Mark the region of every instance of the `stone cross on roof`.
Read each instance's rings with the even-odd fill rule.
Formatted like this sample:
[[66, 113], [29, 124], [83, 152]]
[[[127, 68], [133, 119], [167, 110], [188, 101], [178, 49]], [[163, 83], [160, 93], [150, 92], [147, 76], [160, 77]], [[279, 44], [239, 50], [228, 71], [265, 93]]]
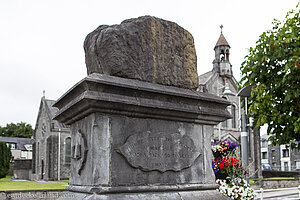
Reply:
[[218, 46], [229, 46], [230, 48], [230, 46], [224, 36], [222, 32], [223, 27], [222, 23], [220, 26], [221, 30], [221, 33], [219, 38], [215, 46], [215, 48]]

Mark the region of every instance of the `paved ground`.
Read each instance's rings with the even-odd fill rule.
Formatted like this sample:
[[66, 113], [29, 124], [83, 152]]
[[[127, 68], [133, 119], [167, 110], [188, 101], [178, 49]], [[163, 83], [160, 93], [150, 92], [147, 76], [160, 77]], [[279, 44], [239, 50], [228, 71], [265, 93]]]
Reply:
[[[296, 199], [300, 199], [299, 196], [299, 192], [298, 188], [280, 188], [284, 190], [280, 190], [278, 189], [272, 190], [267, 190], [263, 192], [263, 199], [266, 200], [264, 199], [271, 200], [269, 199], [276, 200], [287, 200]], [[257, 195], [256, 199], [258, 200], [261, 199], [261, 192], [260, 194], [259, 190], [256, 190]]]

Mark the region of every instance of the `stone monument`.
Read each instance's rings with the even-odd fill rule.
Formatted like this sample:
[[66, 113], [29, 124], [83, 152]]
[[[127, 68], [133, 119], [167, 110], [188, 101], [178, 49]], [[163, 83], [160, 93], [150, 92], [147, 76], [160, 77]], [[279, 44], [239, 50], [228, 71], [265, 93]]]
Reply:
[[71, 171], [69, 193], [76, 199], [122, 200], [129, 199], [138, 200], [145, 199], [149, 200], [190, 199], [228, 199], [216, 191], [215, 177], [211, 167], [212, 155], [210, 141], [214, 125], [231, 117], [226, 108], [230, 104], [226, 100], [213, 95], [196, 91], [198, 83], [197, 76], [196, 55], [192, 35], [175, 23], [149, 16], [145, 16], [134, 19], [126, 20], [119, 25], [108, 26], [104, 25], [99, 27], [87, 36], [84, 45], [88, 76], [75, 85], [56, 102], [54, 106], [60, 109], [54, 119], [71, 126], [72, 151]]

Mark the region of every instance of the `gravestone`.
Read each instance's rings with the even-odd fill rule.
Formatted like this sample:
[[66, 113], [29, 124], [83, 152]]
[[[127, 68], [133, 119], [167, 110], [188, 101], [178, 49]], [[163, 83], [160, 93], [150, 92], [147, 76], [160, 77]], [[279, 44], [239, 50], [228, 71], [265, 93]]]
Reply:
[[196, 56], [192, 35], [175, 23], [149, 16], [145, 16], [135, 19], [126, 20], [119, 25], [107, 26], [101, 26], [87, 36], [85, 43], [86, 61], [88, 76], [75, 85], [56, 102], [54, 106], [60, 109], [54, 119], [71, 126], [72, 150], [71, 173], [69, 191], [71, 196], [76, 199], [92, 199], [119, 200], [130, 199], [136, 200], [173, 199], [183, 200], [194, 199], [228, 199], [216, 191], [215, 177], [211, 167], [212, 154], [210, 142], [213, 131], [213, 126], [229, 118], [230, 115], [226, 109], [230, 102], [211, 94], [196, 92], [197, 83]]

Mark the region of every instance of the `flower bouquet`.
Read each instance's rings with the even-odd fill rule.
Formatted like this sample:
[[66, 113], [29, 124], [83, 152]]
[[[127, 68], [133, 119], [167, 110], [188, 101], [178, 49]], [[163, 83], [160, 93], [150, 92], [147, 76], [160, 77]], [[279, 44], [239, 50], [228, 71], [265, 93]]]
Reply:
[[235, 157], [224, 156], [223, 158], [219, 157], [214, 160], [212, 164], [213, 170], [215, 174], [217, 179], [225, 179], [230, 178], [228, 179], [233, 179], [237, 177], [244, 177], [247, 173], [247, 172], [242, 166], [242, 165], [239, 160]]
[[212, 162], [212, 167], [216, 177], [216, 183], [220, 186], [218, 190], [220, 192], [233, 199], [243, 200], [254, 199], [255, 195], [253, 189], [250, 188], [250, 186], [245, 179], [247, 172], [242, 165], [237, 157], [236, 148], [240, 145], [229, 141], [219, 141], [212, 143], [212, 151], [214, 156], [214, 160]]
[[245, 179], [237, 178], [235, 178], [229, 183], [226, 182], [226, 180], [218, 180], [215, 182], [219, 185], [219, 189], [216, 189], [220, 192], [233, 199], [238, 200], [254, 200], [255, 196], [256, 196], [253, 189], [252, 189]]
[[247, 172], [245, 171], [236, 155], [236, 149], [239, 145], [228, 140], [226, 141], [218, 141], [214, 143], [212, 143], [212, 151], [215, 159], [214, 159], [212, 163], [212, 167], [217, 179], [225, 179], [228, 177], [233, 178], [238, 177], [245, 176]]
[[224, 156], [233, 155], [231, 154], [236, 153], [235, 151], [236, 149], [239, 145], [235, 143], [230, 141], [231, 140], [227, 140], [223, 141], [222, 140], [212, 143], [212, 148], [213, 154], [215, 158]]

